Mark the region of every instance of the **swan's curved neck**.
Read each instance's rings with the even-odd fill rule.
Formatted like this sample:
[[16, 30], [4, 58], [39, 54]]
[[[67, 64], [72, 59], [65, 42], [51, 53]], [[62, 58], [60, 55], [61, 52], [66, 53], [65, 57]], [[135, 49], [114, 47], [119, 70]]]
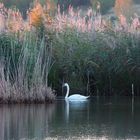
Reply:
[[69, 90], [69, 85], [67, 83], [66, 88], [67, 86], [67, 90], [65, 98], [68, 98], [69, 92], [70, 88]]

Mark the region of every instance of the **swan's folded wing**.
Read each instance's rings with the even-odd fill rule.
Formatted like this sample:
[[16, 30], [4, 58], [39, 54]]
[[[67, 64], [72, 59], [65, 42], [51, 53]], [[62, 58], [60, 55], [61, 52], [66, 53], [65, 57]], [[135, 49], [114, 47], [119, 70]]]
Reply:
[[69, 100], [78, 100], [76, 101], [81, 100], [86, 100], [86, 99], [90, 97], [88, 96], [84, 96], [79, 94], [75, 94], [68, 97]]

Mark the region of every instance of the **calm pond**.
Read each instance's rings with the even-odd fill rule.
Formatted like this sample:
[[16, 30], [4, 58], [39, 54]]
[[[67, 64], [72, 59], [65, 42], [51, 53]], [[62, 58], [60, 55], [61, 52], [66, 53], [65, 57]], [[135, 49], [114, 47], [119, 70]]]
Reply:
[[46, 105], [0, 105], [0, 140], [53, 140], [57, 139], [61, 140], [66, 139], [75, 140], [79, 139], [80, 140], [85, 140], [100, 139], [104, 140], [113, 139], [140, 139], [140, 102], [139, 98], [133, 99], [129, 97], [114, 98], [110, 97], [102, 98], [94, 98], [85, 102], [67, 102], [62, 99], [57, 100], [54, 104]]

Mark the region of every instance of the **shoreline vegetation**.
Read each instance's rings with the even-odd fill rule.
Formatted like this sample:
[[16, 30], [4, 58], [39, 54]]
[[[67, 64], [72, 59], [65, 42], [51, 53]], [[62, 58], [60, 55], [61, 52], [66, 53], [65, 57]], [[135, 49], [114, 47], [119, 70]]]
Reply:
[[35, 1], [34, 6], [27, 11], [27, 19], [24, 19], [18, 9], [6, 9], [2, 3], [0, 3], [0, 103], [30, 103], [53, 102], [57, 96], [53, 89], [57, 90], [57, 95], [61, 95], [62, 82], [69, 82], [72, 92], [83, 92], [92, 95], [106, 96], [117, 95], [131, 95], [132, 93], [131, 86], [134, 86], [134, 95], [140, 95], [140, 26], [140, 18], [136, 13], [134, 16], [129, 18], [121, 13], [114, 19], [109, 19], [100, 15], [100, 5], [97, 5], [97, 12], [90, 8], [85, 12], [83, 13], [81, 9], [76, 10], [70, 5], [67, 11], [62, 13], [59, 4], [56, 10], [53, 5], [42, 6], [39, 2]]
[[0, 64], [0, 103], [38, 103], [53, 102], [55, 99], [55, 94], [51, 87], [48, 87], [48, 77], [47, 79], [50, 66], [51, 68], [51, 55], [48, 53], [50, 52], [49, 47], [47, 48], [45, 43], [45, 39], [43, 38], [39, 41], [40, 40], [36, 41], [34, 35], [31, 35], [31, 33], [25, 35], [22, 39], [23, 40], [19, 40], [19, 36], [16, 34], [10, 34], [10, 36], [8, 32], [8, 34], [2, 34], [2, 37], [0, 37], [1, 48], [0, 53], [1, 51]]

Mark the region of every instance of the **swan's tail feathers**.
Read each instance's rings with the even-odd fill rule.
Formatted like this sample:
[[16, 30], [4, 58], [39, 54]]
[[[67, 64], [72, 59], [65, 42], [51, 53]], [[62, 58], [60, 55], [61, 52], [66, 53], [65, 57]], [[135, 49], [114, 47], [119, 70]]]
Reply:
[[85, 97], [88, 99], [90, 96]]

